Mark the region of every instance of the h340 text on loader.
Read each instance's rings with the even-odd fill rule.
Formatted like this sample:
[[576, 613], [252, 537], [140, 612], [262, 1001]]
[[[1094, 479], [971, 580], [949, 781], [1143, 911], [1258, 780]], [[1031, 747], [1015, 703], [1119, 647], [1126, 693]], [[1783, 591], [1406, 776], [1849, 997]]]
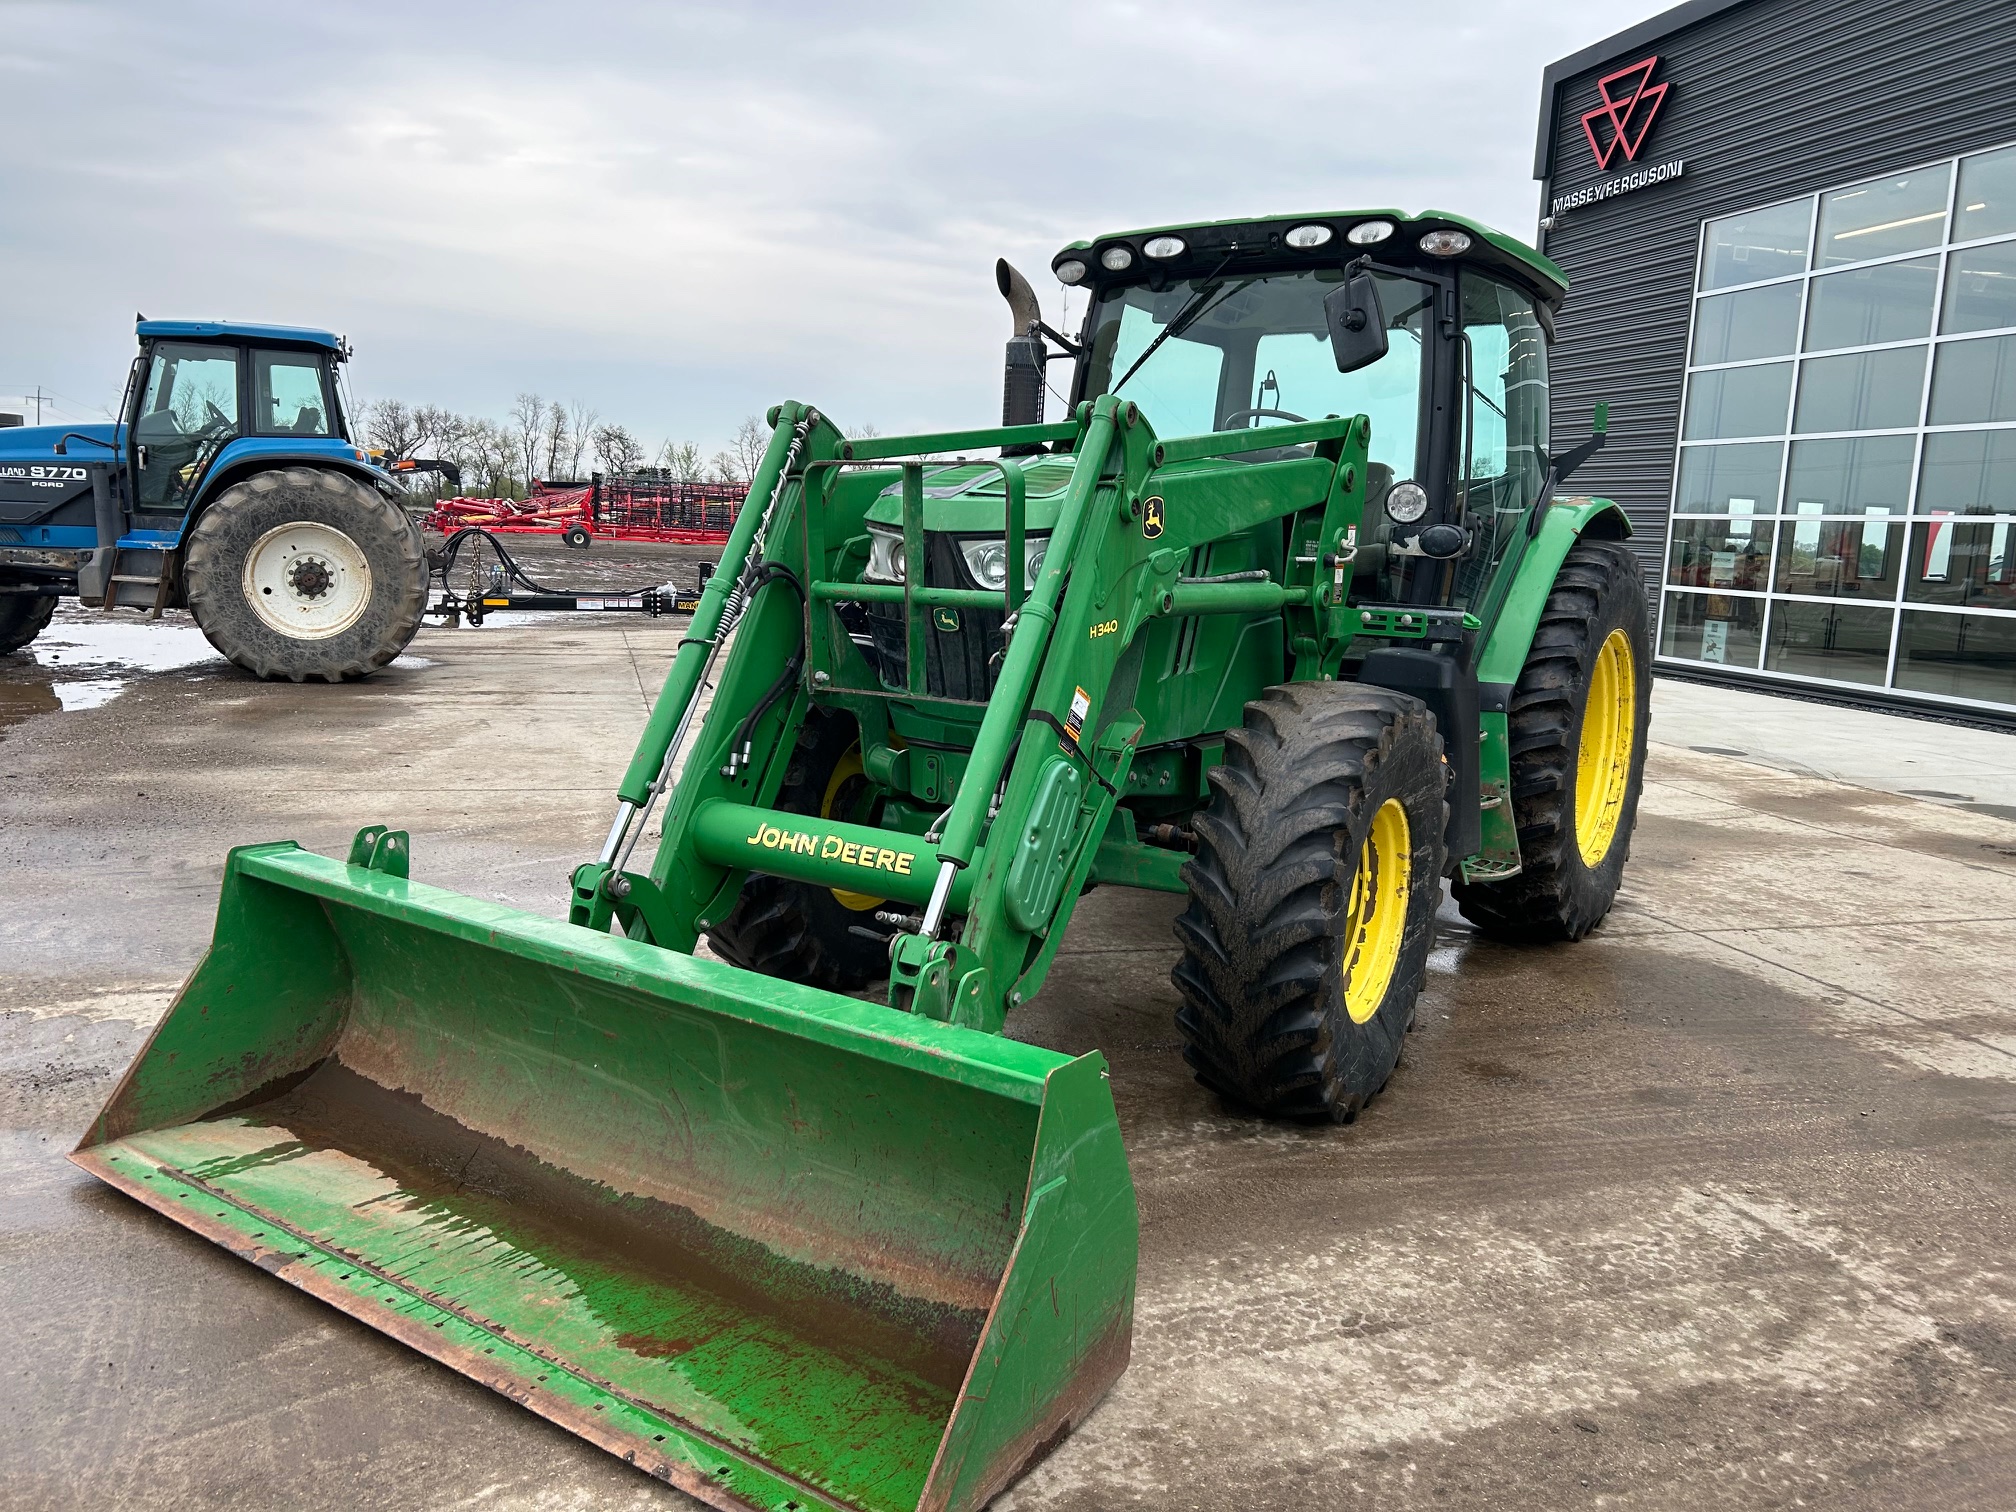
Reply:
[[[1196, 1077], [1230, 1104], [1275, 1117], [1348, 1122], [1388, 1083], [1414, 1012], [1445, 878], [1468, 919], [1506, 941], [1575, 940], [1602, 920], [1617, 891], [1639, 795], [1648, 707], [1647, 607], [1618, 509], [1556, 490], [1601, 438], [1550, 454], [1546, 346], [1565, 277], [1534, 250], [1458, 216], [1373, 211], [1149, 229], [1067, 247], [1052, 270], [1090, 297], [1074, 338], [1047, 328], [1021, 276], [998, 269], [1015, 320], [1001, 427], [851, 442], [821, 410], [788, 402], [626, 775], [602, 854], [574, 874], [570, 920], [554, 922], [409, 881], [406, 836], [371, 826], [343, 862], [273, 843], [232, 852], [212, 947], [74, 1156], [91, 1171], [200, 1233], [719, 1507], [977, 1508], [1057, 1445], [1122, 1371], [1130, 1348], [1138, 1218], [1102, 1056], [1056, 1054], [999, 1032], [1050, 972], [1077, 897], [1096, 882], [1180, 892], [1177, 1024]], [[1069, 415], [1044, 422], [1045, 363], [1070, 359]], [[633, 858], [654, 815], [663, 833], [649, 864]]]

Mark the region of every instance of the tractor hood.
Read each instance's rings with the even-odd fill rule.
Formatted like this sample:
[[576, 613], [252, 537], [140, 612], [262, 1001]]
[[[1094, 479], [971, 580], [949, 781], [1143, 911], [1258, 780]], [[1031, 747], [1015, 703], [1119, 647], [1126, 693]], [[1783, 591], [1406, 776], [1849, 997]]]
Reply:
[[[112, 462], [122, 427], [106, 419], [90, 425], [12, 425], [0, 430], [0, 468], [11, 483], [27, 476], [19, 471], [43, 463], [82, 469], [88, 462]], [[62, 437], [71, 437], [63, 452], [56, 452], [56, 442], [62, 442]]]
[[[963, 463], [925, 469], [923, 480], [926, 530], [1000, 535], [1005, 517], [1005, 496], [1001, 473], [994, 466]], [[1053, 527], [1076, 461], [1070, 454], [1022, 459], [1026, 486], [1026, 529], [1032, 533], [1047, 532]], [[901, 528], [901, 485], [899, 480], [885, 487], [867, 512], [871, 523]]]
[[[121, 427], [110, 421], [87, 424], [0, 428], [0, 465], [24, 464], [47, 460], [79, 465], [86, 462], [111, 460]], [[57, 453], [56, 446], [66, 436], [70, 438], [64, 455]]]

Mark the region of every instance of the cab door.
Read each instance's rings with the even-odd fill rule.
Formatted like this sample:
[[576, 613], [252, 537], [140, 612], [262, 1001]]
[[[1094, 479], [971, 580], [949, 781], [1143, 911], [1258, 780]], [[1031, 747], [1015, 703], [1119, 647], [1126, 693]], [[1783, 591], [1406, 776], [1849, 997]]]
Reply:
[[186, 511], [196, 486], [216, 454], [241, 431], [241, 354], [235, 346], [165, 341], [152, 347], [131, 429], [133, 478], [138, 513], [178, 513]]

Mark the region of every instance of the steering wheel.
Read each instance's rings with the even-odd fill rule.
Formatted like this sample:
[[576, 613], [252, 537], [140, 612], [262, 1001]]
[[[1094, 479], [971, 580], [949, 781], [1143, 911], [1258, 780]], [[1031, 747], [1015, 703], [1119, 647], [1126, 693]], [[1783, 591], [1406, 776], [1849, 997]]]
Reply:
[[1224, 431], [1235, 428], [1239, 422], [1256, 417], [1275, 418], [1291, 422], [1305, 422], [1307, 417], [1280, 409], [1268, 408], [1249, 408], [1232, 411], [1224, 417], [1219, 428]]
[[228, 433], [235, 428], [235, 423], [216, 406], [214, 402], [206, 399], [205, 404], [208, 414], [207, 422], [199, 431], [195, 432], [197, 439], [208, 439]]

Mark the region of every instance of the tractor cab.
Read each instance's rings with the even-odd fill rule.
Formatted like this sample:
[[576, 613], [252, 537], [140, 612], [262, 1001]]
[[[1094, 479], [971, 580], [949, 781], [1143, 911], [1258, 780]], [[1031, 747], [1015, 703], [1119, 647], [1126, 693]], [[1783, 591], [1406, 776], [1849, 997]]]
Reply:
[[[1546, 339], [1567, 284], [1563, 272], [1536, 251], [1469, 220], [1432, 211], [1414, 218], [1384, 210], [1150, 229], [1074, 243], [1052, 259], [1055, 276], [1091, 296], [1074, 356], [1073, 403], [1108, 393], [1132, 400], [1162, 436], [1272, 428], [1330, 416], [1367, 415], [1372, 423], [1367, 493], [1354, 566], [1354, 597], [1427, 606], [1474, 607], [1524, 514], [1538, 502], [1549, 466]], [[1259, 433], [1246, 462], [1312, 454], [1310, 446], [1275, 448]]]
[[271, 439], [291, 447], [306, 440], [313, 449], [351, 454], [335, 366], [348, 356], [344, 341], [331, 333], [300, 328], [217, 322], [142, 321], [136, 329], [142, 344], [126, 406], [131, 438], [130, 466], [137, 512], [184, 514], [222, 451], [240, 438]]

